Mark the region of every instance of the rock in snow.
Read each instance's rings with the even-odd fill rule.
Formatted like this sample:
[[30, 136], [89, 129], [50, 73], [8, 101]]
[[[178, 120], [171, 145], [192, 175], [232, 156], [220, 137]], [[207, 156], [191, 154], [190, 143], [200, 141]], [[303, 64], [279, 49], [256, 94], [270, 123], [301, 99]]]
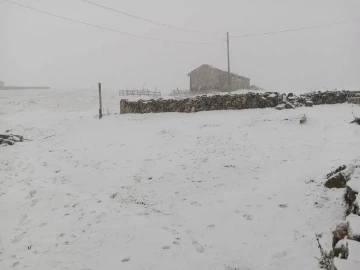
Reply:
[[325, 183], [325, 187], [330, 188], [345, 188], [346, 186], [346, 182], [347, 182], [345, 177], [343, 173], [341, 172], [338, 173], [330, 177]]
[[300, 119], [300, 124], [304, 124], [307, 120], [307, 118], [305, 114], [303, 114]]
[[274, 98], [278, 96], [274, 93], [272, 93], [267, 97], [270, 98]]
[[339, 224], [338, 224], [335, 229], [332, 233], [333, 233], [333, 247], [335, 247], [338, 242], [343, 239], [348, 235], [348, 224], [347, 222], [343, 222]]
[[340, 240], [336, 245], [333, 250], [334, 250], [334, 256], [343, 259], [347, 259], [349, 254], [349, 245], [347, 241], [348, 240], [342, 239], [344, 240]]
[[344, 188], [346, 187], [346, 183], [351, 179], [351, 175], [355, 172], [356, 166], [354, 165], [350, 165], [346, 167], [345, 165], [341, 166], [334, 171], [328, 174], [327, 176], [328, 180], [324, 183], [327, 188]]
[[354, 214], [359, 214], [359, 196], [357, 196], [358, 192], [355, 192], [348, 184], [346, 187], [345, 199], [348, 207], [347, 212], [347, 214], [353, 213]]
[[341, 254], [344, 255], [346, 254], [346, 259], [351, 260], [358, 260], [360, 255], [360, 242], [352, 240], [346, 239], [342, 240], [340, 240], [337, 244], [334, 250], [335, 252], [335, 256], [337, 256], [338, 252], [345, 252]]
[[305, 106], [308, 107], [312, 107], [313, 106], [313, 102], [309, 100], [308, 99], [305, 103]]
[[339, 167], [335, 170], [326, 175], [327, 179], [328, 178], [333, 175], [337, 173], [346, 169], [348, 167], [345, 165], [343, 165]]

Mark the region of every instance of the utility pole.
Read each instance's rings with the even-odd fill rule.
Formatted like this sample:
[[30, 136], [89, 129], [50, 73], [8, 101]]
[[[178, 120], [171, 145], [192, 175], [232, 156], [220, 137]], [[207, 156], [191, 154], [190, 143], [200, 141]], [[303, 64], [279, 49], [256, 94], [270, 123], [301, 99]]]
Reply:
[[231, 89], [231, 82], [230, 67], [230, 56], [229, 41], [229, 32], [227, 32], [227, 50], [228, 66], [228, 90], [230, 95]]
[[101, 83], [98, 83], [99, 93], [99, 106], [100, 104], [99, 113], [99, 119], [103, 118], [102, 117], [102, 103], [101, 88]]

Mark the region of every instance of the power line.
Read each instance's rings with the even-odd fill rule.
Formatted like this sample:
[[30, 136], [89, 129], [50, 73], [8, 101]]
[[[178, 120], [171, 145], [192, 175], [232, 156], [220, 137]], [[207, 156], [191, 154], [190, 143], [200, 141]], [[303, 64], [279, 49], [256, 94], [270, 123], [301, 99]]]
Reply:
[[15, 2], [8, 0], [3, 0], [3, 1], [25, 8], [44, 14], [58, 18], [72, 22], [100, 29], [125, 35], [133, 37], [145, 39], [154, 41], [158, 41], [170, 43], [192, 44], [204, 45], [205, 44], [212, 44], [214, 43], [196, 42], [192, 42], [173, 40], [168, 40], [156, 38], [145, 36], [135, 34], [126, 32], [97, 25], [81, 21], [66, 17], [58, 15], [45, 11], [41, 10], [28, 6]]
[[209, 33], [196, 30], [183, 28], [168, 24], [156, 21], [146, 18], [135, 15], [122, 11], [106, 6], [87, 0], [81, 0], [81, 1], [94, 6], [111, 11], [120, 14], [136, 19], [140, 20], [156, 25], [168, 28], [175, 30], [197, 34], [210, 35], [214, 36], [215, 35], [220, 35], [220, 33]]
[[259, 36], [275, 34], [290, 32], [299, 31], [317, 28], [326, 27], [330, 26], [335, 25], [343, 24], [358, 21], [360, 21], [360, 18], [355, 18], [353, 19], [347, 20], [334, 22], [325, 24], [316, 25], [305, 27], [289, 29], [274, 31], [260, 33], [248, 34], [231, 36], [234, 38], [243, 38], [248, 37]]

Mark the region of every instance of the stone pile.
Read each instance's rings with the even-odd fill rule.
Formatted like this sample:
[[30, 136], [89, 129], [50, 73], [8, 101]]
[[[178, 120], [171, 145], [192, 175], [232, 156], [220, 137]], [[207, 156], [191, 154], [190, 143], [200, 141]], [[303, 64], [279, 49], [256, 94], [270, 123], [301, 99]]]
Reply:
[[[333, 253], [335, 257], [334, 263], [337, 270], [350, 269], [360, 269], [360, 262], [357, 260], [360, 255], [360, 212], [359, 208], [360, 204], [360, 166], [354, 165], [347, 166], [343, 165], [327, 175], [327, 179], [325, 183], [325, 187], [330, 188], [345, 188], [345, 193], [344, 197], [346, 204], [346, 220], [338, 224], [333, 232]], [[358, 268], [348, 268], [351, 266], [355, 266]]]
[[22, 142], [24, 139], [24, 137], [19, 135], [5, 134], [0, 134], [0, 145], [13, 145], [17, 142]]
[[223, 110], [237, 110], [259, 108], [293, 109], [302, 106], [309, 106], [323, 104], [332, 104], [343, 103], [347, 101], [347, 92], [343, 91], [336, 91], [334, 92], [315, 92], [298, 96], [291, 93], [287, 94], [281, 94], [276, 92], [256, 93], [239, 94], [231, 95], [207, 95], [199, 96], [177, 100], [175, 99], [155, 99], [149, 100], [129, 101], [123, 98], [120, 102], [120, 114], [133, 113], [149, 113], [172, 112], [182, 112], [189, 113], [202, 111]]
[[304, 94], [297, 96], [291, 93], [287, 94], [282, 94], [282, 102], [275, 108], [279, 110], [284, 109], [289, 109], [304, 106], [311, 107], [314, 105], [328, 104], [332, 104], [345, 103], [347, 100], [347, 91], [335, 91], [333, 92], [315, 92]]

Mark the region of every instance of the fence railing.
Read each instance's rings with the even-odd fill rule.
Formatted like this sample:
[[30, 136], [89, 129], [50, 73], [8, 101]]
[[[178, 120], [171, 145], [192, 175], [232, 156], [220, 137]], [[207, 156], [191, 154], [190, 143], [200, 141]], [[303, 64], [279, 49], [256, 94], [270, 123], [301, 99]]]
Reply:
[[161, 97], [161, 92], [159, 91], [150, 91], [146, 89], [142, 90], [119, 90], [119, 96], [148, 96], [157, 97]]
[[190, 96], [191, 94], [190, 90], [185, 90], [175, 89], [177, 90], [172, 90], [170, 94], [171, 96], [178, 97], [183, 97]]

